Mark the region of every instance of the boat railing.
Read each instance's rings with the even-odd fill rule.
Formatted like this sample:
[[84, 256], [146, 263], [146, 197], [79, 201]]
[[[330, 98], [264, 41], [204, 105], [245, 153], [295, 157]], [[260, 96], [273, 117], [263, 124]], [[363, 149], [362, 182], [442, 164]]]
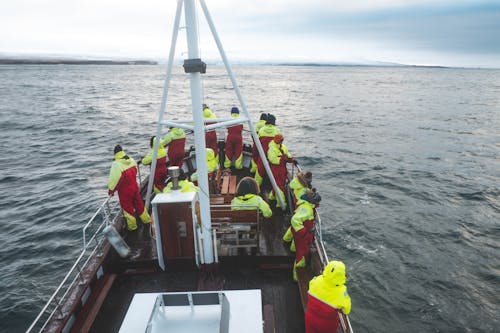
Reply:
[[323, 266], [323, 267], [327, 265], [329, 261], [324, 245], [323, 241], [322, 230], [322, 221], [320, 215], [316, 209], [315, 235], [315, 243], [316, 249], [319, 255], [319, 257]]
[[113, 203], [109, 196], [92, 216], [83, 228], [83, 247], [81, 252], [66, 275], [56, 289], [40, 312], [25, 333], [38, 332], [43, 332], [52, 319], [63, 320], [70, 314], [64, 312], [63, 307], [64, 301], [68, 296], [72, 287], [79, 283], [84, 284], [88, 282], [82, 271], [83, 267], [87, 265], [90, 259], [95, 256], [102, 257], [103, 253], [98, 253], [99, 246], [103, 238], [102, 233], [104, 227], [116, 221], [120, 212], [117, 199]]

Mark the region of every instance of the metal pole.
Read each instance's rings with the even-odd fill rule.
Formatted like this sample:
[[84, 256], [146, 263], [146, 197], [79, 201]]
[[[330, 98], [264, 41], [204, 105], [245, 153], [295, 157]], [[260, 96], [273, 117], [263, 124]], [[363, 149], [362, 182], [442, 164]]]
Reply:
[[250, 119], [251, 119], [245, 103], [235, 77], [233, 73], [221, 43], [207, 7], [204, 0], [199, 0], [209, 26], [218, 48], [220, 54], [232, 83], [234, 89], [246, 117], [249, 119], [248, 124], [250, 128], [253, 139], [265, 168], [267, 174], [271, 182], [271, 184], [275, 192], [277, 198], [280, 203], [282, 210], [285, 210], [284, 198], [282, 197], [270, 168], [268, 161], [254, 127]]
[[[201, 75], [198, 71], [194, 73], [189, 73], [194, 127], [197, 171], [198, 175], [199, 196], [201, 216], [204, 262], [206, 264], [210, 264], [214, 262], [212, 238], [208, 180], [205, 139], [204, 122], [202, 111], [202, 94]], [[200, 59], [198, 44], [198, 27], [196, 17], [196, 9], [194, 0], [184, 0], [186, 29], [188, 45], [188, 53], [189, 59]]]
[[156, 139], [154, 144], [152, 160], [148, 184], [146, 198], [145, 206], [145, 210], [148, 210], [151, 198], [158, 151], [160, 139], [161, 131], [161, 122], [164, 116], [165, 111], [169, 85], [170, 81], [174, 58], [177, 39], [179, 28], [180, 19], [182, 10], [182, 4], [183, 0], [177, 0], [177, 7], [172, 36], [171, 48], [170, 49], [169, 58], [166, 70], [166, 76], [164, 84], [163, 93], [158, 120], [156, 135]]

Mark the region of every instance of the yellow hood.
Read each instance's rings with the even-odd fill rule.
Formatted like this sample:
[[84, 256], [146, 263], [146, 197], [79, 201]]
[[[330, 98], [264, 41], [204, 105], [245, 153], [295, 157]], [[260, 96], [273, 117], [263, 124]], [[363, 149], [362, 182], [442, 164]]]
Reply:
[[346, 281], [345, 264], [340, 261], [330, 261], [323, 271], [323, 278], [329, 285], [334, 286], [344, 285]]

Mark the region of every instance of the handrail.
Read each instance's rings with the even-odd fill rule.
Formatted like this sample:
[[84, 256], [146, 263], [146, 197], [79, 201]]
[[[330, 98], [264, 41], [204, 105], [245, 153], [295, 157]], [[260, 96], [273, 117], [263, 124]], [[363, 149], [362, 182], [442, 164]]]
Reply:
[[[37, 332], [43, 332], [50, 321], [58, 311], [64, 316], [61, 309], [64, 300], [68, 293], [78, 280], [84, 280], [80, 267], [80, 264], [86, 265], [97, 250], [100, 241], [97, 241], [99, 235], [104, 226], [115, 221], [119, 213], [119, 206], [117, 200], [113, 206], [110, 205], [110, 196], [100, 206], [85, 225], [82, 230], [83, 236], [83, 247], [80, 254], [68, 272], [30, 326], [25, 333]], [[93, 224], [96, 229], [87, 243], [86, 232]], [[99, 214], [103, 214], [103, 218], [99, 225], [95, 226], [95, 223]], [[74, 273], [71, 283], [67, 283]], [[55, 307], [51, 310], [48, 310], [52, 304]], [[91, 245], [94, 240], [96, 240], [95, 245]], [[113, 220], [110, 219], [114, 212]], [[46, 316], [45, 321], [42, 317]], [[63, 290], [65, 291], [60, 295]]]

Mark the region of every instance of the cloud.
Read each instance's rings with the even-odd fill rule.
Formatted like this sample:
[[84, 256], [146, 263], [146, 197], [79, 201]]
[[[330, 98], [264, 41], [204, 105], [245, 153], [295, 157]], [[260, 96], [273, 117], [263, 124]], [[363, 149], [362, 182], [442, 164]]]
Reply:
[[[500, 1], [472, 0], [453, 1], [445, 0], [389, 0], [356, 1], [334, 0], [253, 0], [206, 0], [226, 51], [238, 59], [283, 60], [301, 59], [330, 61], [364, 59], [432, 64], [455, 65], [475, 63], [480, 66], [496, 62], [500, 66]], [[120, 0], [19, 0], [0, 3], [0, 51], [62, 53], [145, 57], [150, 58], [165, 57], [168, 53], [176, 1], [150, 0], [141, 2]], [[205, 37], [209, 34], [199, 11], [202, 48], [205, 56], [216, 56], [216, 49], [211, 37], [207, 43]], [[186, 51], [184, 31], [180, 31], [177, 55]]]

